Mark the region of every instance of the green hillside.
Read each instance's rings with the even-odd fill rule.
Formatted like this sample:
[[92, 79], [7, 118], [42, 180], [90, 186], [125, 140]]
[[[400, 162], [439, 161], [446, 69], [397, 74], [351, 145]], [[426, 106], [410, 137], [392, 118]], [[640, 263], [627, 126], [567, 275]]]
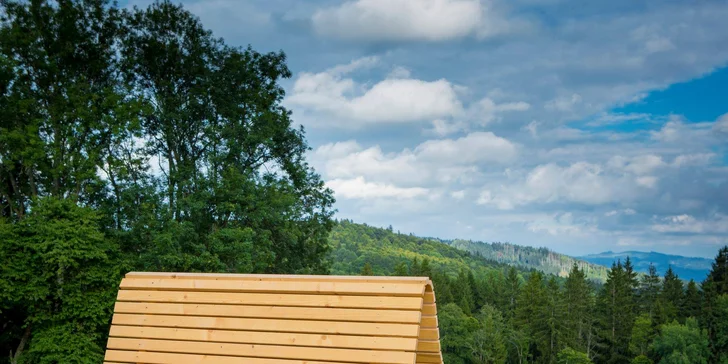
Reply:
[[393, 273], [397, 264], [404, 262], [411, 263], [416, 257], [420, 262], [427, 258], [430, 266], [436, 271], [442, 271], [455, 276], [463, 267], [472, 270], [476, 276], [481, 276], [493, 270], [501, 272], [508, 266], [514, 266], [524, 273], [532, 269], [565, 278], [575, 263], [587, 274], [587, 278], [599, 282], [605, 282], [608, 268], [579, 260], [541, 248], [526, 247], [510, 244], [495, 243], [491, 244], [461, 240], [449, 241], [397, 233], [390, 229], [378, 228], [345, 220], [341, 220], [334, 228], [330, 235], [330, 244], [332, 248], [332, 274], [360, 274], [366, 262], [370, 264], [375, 275], [387, 275]]
[[529, 269], [533, 268], [541, 271], [545, 273], [566, 277], [575, 263], [586, 273], [588, 279], [604, 282], [607, 277], [608, 267], [591, 263], [562, 254], [554, 252], [546, 248], [536, 248], [516, 245], [508, 243], [487, 243], [456, 239], [448, 241], [441, 241], [458, 249], [466, 251], [500, 263], [510, 264]]
[[433, 271], [441, 271], [456, 276], [461, 269], [466, 268], [471, 270], [479, 276], [494, 270], [501, 271], [507, 268], [507, 264], [474, 255], [469, 252], [447, 245], [436, 239], [418, 237], [411, 235], [397, 233], [390, 229], [384, 229], [356, 223], [346, 220], [341, 220], [335, 226], [329, 236], [329, 241], [331, 248], [331, 274], [340, 275], [359, 275], [367, 262], [371, 267], [374, 275], [390, 275], [394, 272], [398, 264], [405, 263], [409, 265], [415, 258], [422, 263], [426, 258]]

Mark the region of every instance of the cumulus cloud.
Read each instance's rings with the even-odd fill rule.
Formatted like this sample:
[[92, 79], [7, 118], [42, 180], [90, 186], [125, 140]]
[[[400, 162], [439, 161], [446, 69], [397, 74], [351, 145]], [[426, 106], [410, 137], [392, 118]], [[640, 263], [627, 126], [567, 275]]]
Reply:
[[363, 176], [372, 181], [382, 181], [402, 186], [419, 186], [436, 183], [468, 183], [472, 175], [478, 173], [478, 166], [486, 164], [504, 165], [517, 157], [518, 150], [515, 144], [490, 132], [476, 132], [457, 139], [437, 139], [425, 141], [412, 149], [404, 149], [397, 152], [385, 153], [378, 144], [368, 148], [362, 148], [358, 143], [351, 141], [326, 144], [319, 147], [311, 154], [312, 161], [327, 178], [340, 179], [349, 179]]
[[489, 2], [478, 0], [357, 0], [347, 2], [341, 5], [316, 11], [312, 17], [314, 28], [318, 34], [344, 39], [374, 41], [428, 41], [437, 42], [474, 35], [480, 39], [525, 28], [526, 23], [521, 20], [506, 19], [504, 14], [498, 13]]
[[335, 179], [327, 182], [327, 186], [335, 191], [335, 196], [351, 199], [393, 198], [398, 199], [408, 199], [427, 195], [429, 191], [427, 189], [418, 187], [404, 188], [398, 187], [390, 184], [373, 182], [367, 182], [364, 177], [360, 176], [352, 179]]
[[651, 226], [654, 231], [665, 233], [685, 233], [708, 234], [721, 234], [728, 233], [728, 215], [717, 214], [707, 219], [701, 220], [687, 214], [682, 215], [670, 216], [662, 218], [660, 223]]
[[286, 103], [292, 107], [326, 114], [330, 117], [343, 118], [348, 122], [352, 121], [362, 123], [409, 122], [453, 116], [461, 112], [462, 108], [454, 85], [444, 79], [429, 81], [407, 78], [405, 73], [400, 70], [397, 78], [387, 78], [369, 87], [358, 83], [346, 76], [358, 69], [376, 64], [375, 58], [353, 60], [350, 64], [336, 66], [320, 73], [312, 73], [304, 72], [298, 75], [293, 86], [293, 93], [286, 98]]

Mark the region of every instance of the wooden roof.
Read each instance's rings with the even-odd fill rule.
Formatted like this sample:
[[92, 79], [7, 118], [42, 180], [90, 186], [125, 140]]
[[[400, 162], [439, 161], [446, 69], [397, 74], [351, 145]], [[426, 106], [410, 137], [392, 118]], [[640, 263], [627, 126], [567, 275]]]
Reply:
[[435, 299], [431, 281], [427, 278], [413, 277], [384, 277], [159, 273], [133, 273], [126, 274], [120, 285], [104, 362], [108, 364], [127, 363], [175, 364], [180, 363], [208, 364], [212, 363], [287, 364], [377, 363], [399, 364], [442, 363]]

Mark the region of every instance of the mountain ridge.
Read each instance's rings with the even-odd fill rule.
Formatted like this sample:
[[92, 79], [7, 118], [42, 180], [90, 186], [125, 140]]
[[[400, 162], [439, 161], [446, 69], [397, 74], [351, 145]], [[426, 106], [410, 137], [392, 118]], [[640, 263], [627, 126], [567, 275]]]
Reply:
[[664, 274], [668, 267], [671, 266], [673, 270], [681, 279], [688, 280], [692, 279], [700, 283], [706, 276], [711, 267], [712, 259], [697, 257], [692, 257], [656, 252], [627, 251], [621, 252], [606, 251], [601, 253], [583, 255], [575, 258], [601, 265], [608, 266], [618, 259], [623, 260], [629, 256], [635, 267], [638, 272], [647, 272], [651, 262], [657, 270], [658, 274]]

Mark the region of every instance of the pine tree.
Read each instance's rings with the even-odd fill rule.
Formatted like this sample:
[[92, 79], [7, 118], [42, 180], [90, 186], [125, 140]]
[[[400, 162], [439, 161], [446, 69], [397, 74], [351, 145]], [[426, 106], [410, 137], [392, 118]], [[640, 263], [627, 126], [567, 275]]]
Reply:
[[[538, 331], [539, 327], [539, 318], [542, 313], [542, 309], [546, 304], [546, 296], [543, 275], [537, 271], [532, 271], [519, 295], [517, 302], [515, 323], [523, 329], [527, 336], [533, 338]], [[542, 357], [542, 355], [539, 349], [539, 345], [531, 346], [530, 354], [534, 359]]]
[[702, 296], [695, 281], [691, 279], [688, 284], [682, 306], [680, 312], [680, 316], [685, 318], [692, 317], [698, 319], [701, 315], [701, 304]]
[[669, 267], [664, 276], [663, 285], [659, 298], [661, 302], [660, 308], [662, 309], [662, 313], [659, 316], [659, 324], [669, 323], [678, 318], [678, 309], [682, 306], [684, 294], [683, 283], [670, 267]]
[[429, 260], [426, 256], [423, 260], [419, 270], [420, 271], [419, 273], [421, 276], [430, 277], [432, 276], [432, 270], [430, 266]]
[[408, 268], [406, 262], [402, 262], [398, 263], [394, 268], [394, 275], [403, 277], [404, 276], [408, 276]]
[[724, 313], [720, 303], [724, 303], [726, 300], [724, 295], [728, 294], [728, 246], [721, 248], [712, 265], [711, 271], [708, 276], [702, 284], [703, 297], [702, 308], [702, 325], [707, 328], [708, 333], [709, 345], [711, 353], [711, 362], [718, 362], [721, 358], [723, 348], [728, 349], [728, 331], [720, 329], [725, 325], [723, 321], [728, 319], [728, 311]]
[[372, 276], [374, 275], [372, 267], [369, 262], [366, 262], [363, 267], [361, 271], [360, 275], [365, 276]]
[[634, 314], [635, 302], [634, 291], [637, 286], [636, 275], [628, 258], [623, 266], [619, 261], [614, 264], [608, 273], [607, 280], [600, 294], [598, 307], [600, 308], [599, 320], [602, 331], [600, 335], [602, 340], [601, 344], [600, 357], [604, 362], [617, 363], [628, 362], [630, 356], [629, 344], [631, 337], [631, 332], [634, 322]]
[[517, 300], [520, 294], [521, 284], [517, 271], [512, 265], [508, 270], [508, 272], [505, 278], [505, 290], [503, 296], [505, 302], [504, 307], [504, 311], [506, 319], [511, 320], [515, 317], [515, 315], [517, 304]]
[[410, 275], [413, 276], [417, 277], [422, 275], [421, 272], [421, 267], [418, 261], [418, 257], [414, 257], [410, 268]]
[[639, 297], [640, 308], [641, 312], [646, 313], [651, 317], [653, 317], [654, 311], [653, 313], [655, 303], [661, 290], [661, 282], [655, 266], [651, 262], [648, 269], [648, 274], [643, 276], [642, 277], [640, 282]]
[[593, 327], [592, 322], [593, 299], [591, 286], [587, 280], [584, 271], [579, 269], [578, 265], [575, 262], [565, 283], [564, 297], [565, 325], [563, 337], [564, 344], [579, 351], [586, 352], [588, 357], [592, 356], [592, 347], [589, 340]]
[[456, 300], [456, 302], [466, 314], [470, 315], [474, 310], [474, 298], [473, 289], [470, 285], [467, 274], [464, 268], [461, 269], [455, 282], [455, 288], [454, 292]]
[[541, 308], [540, 313], [536, 318], [535, 325], [535, 339], [544, 357], [544, 361], [551, 362], [555, 361], [556, 357], [562, 346], [560, 342], [565, 325], [565, 311], [562, 296], [557, 282], [553, 275], [549, 280], [546, 286], [544, 304]]

